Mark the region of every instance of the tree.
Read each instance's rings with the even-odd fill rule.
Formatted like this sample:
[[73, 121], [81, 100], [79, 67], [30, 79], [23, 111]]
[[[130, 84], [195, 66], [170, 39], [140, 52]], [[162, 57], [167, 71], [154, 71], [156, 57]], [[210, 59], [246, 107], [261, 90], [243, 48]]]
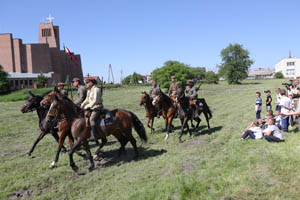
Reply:
[[188, 65], [181, 63], [177, 61], [168, 61], [166, 62], [165, 62], [163, 67], [155, 69], [152, 73], [152, 79], [156, 81], [162, 88], [168, 88], [170, 85], [170, 77], [172, 76], [176, 76], [176, 80], [182, 85], [184, 85], [185, 84], [187, 79], [191, 79], [192, 78], [190, 70], [190, 68]]
[[42, 72], [38, 75], [36, 83], [38, 87], [44, 87], [47, 82], [48, 82], [48, 78], [45, 76], [44, 76]]
[[277, 72], [274, 74], [274, 78], [277, 79], [283, 79], [284, 78], [284, 74], [283, 76], [282, 72]]
[[122, 84], [137, 84], [140, 82], [138, 81], [143, 81], [143, 77], [142, 75], [135, 72], [133, 74], [126, 77], [122, 80]]
[[205, 68], [203, 67], [190, 67], [189, 69], [191, 74], [191, 78], [195, 80], [201, 80], [205, 78]]
[[205, 72], [205, 79], [207, 83], [212, 84], [210, 83], [218, 84], [219, 78], [218, 74], [215, 73], [211, 71], [207, 72]]
[[247, 78], [248, 74], [248, 70], [250, 67], [254, 62], [254, 61], [250, 59], [248, 50], [243, 49], [243, 46], [239, 44], [229, 44], [229, 46], [221, 51], [221, 55], [222, 61], [221, 65], [217, 67], [219, 67], [219, 73], [227, 80], [229, 84], [239, 84], [241, 80], [243, 80]]
[[0, 64], [0, 94], [5, 94], [9, 92], [10, 91], [10, 87], [8, 77], [8, 73], [4, 71], [3, 67]]

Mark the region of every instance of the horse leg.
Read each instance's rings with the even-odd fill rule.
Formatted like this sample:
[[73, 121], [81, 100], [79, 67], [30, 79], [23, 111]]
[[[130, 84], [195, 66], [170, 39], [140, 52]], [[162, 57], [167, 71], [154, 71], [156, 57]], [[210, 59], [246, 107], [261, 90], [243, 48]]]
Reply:
[[137, 147], [135, 138], [131, 135], [131, 138], [130, 136], [129, 140], [132, 145], [134, 149], [135, 154], [134, 159], [138, 159], [139, 155]]
[[205, 112], [204, 111], [204, 116], [205, 116], [208, 128], [209, 129], [210, 129], [209, 118], [207, 113]]
[[169, 136], [170, 131], [171, 132], [170, 128], [171, 130], [171, 126], [173, 118], [174, 117], [169, 117], [167, 120], [167, 132], [165, 138], [165, 140], [166, 142]]
[[84, 145], [87, 155], [87, 156], [90, 162], [89, 169], [88, 167], [89, 171], [92, 171], [94, 169], [95, 165], [92, 157], [88, 143], [89, 142], [85, 139], [83, 142], [83, 147]]
[[150, 120], [151, 117], [148, 117], [147, 122], [147, 127], [150, 128], [150, 132], [152, 135], [152, 127], [150, 126], [150, 122], [151, 118]]
[[[201, 121], [202, 120], [198, 117], [194, 119], [197, 121], [196, 128], [197, 129], [198, 128]], [[193, 128], [194, 128], [194, 127], [193, 126]]]
[[191, 121], [191, 127], [194, 128], [195, 127], [193, 123], [193, 119], [189, 120]]
[[103, 147], [107, 142], [107, 138], [106, 137], [102, 139], [101, 140], [101, 144], [100, 144], [98, 149], [96, 151], [93, 157], [95, 159], [99, 158], [98, 157], [98, 155]]
[[[51, 135], [54, 137], [58, 144], [59, 140], [59, 137], [56, 131], [51, 131]], [[62, 148], [62, 152], [65, 153], [67, 152], [67, 150], [63, 144]]]
[[151, 135], [154, 130], [153, 125], [154, 121], [154, 117], [152, 117], [151, 122]]
[[82, 142], [82, 140], [78, 140], [80, 141], [76, 141], [72, 146], [69, 152], [69, 160], [71, 168], [76, 172], [77, 170], [78, 172], [78, 167], [76, 166], [74, 161], [73, 158], [73, 154], [75, 151], [77, 149], [81, 146]]
[[179, 142], [182, 142], [181, 138], [183, 134], [183, 132], [188, 120], [187, 118], [184, 118], [181, 128], [181, 130], [179, 138]]
[[57, 163], [59, 158], [59, 154], [61, 150], [65, 139], [67, 135], [67, 132], [62, 132], [61, 136], [59, 137], [59, 141], [57, 150], [56, 155], [54, 161], [50, 164], [49, 168], [54, 168], [56, 163]]
[[168, 131], [168, 118], [166, 118], [168, 117], [164, 118], [165, 122], [165, 128], [162, 130], [163, 132]]
[[38, 143], [46, 134], [45, 132], [41, 131], [40, 135], [38, 137], [34, 143], [32, 147], [28, 153], [26, 154], [29, 156], [31, 156], [32, 152], [33, 152], [35, 147]]

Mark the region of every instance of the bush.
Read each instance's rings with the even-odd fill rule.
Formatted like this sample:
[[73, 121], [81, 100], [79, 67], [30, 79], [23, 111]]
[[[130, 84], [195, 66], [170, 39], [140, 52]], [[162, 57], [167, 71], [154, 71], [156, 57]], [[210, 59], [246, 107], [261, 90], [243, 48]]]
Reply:
[[3, 67], [0, 64], [0, 95], [8, 93], [10, 90], [9, 82], [8, 77], [8, 73], [4, 71]]
[[31, 91], [33, 94], [38, 95], [43, 97], [44, 96], [54, 88], [41, 88], [39, 89], [23, 89], [12, 92], [6, 95], [0, 96], [0, 102], [6, 102], [15, 101], [19, 101], [28, 99], [29, 95], [29, 91]]
[[207, 72], [205, 72], [205, 82], [211, 84], [218, 84], [219, 78], [218, 74], [215, 73], [211, 71]]
[[282, 72], [277, 72], [274, 74], [274, 78], [277, 79], [283, 79], [284, 78], [284, 74], [283, 76]]
[[42, 72], [38, 75], [36, 83], [38, 87], [43, 88], [48, 81], [48, 78], [44, 76]]

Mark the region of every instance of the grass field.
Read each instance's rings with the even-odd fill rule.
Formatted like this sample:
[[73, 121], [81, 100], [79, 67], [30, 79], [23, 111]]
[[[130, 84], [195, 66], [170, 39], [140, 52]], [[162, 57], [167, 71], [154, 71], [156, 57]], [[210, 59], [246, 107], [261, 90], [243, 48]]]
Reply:
[[[198, 94], [206, 99], [213, 112], [213, 117], [211, 121], [211, 131], [207, 130], [206, 123], [202, 115], [201, 129], [195, 131], [192, 139], [187, 135], [183, 136], [184, 143], [178, 143], [179, 129], [175, 130], [171, 135], [167, 143], [163, 141], [164, 133], [160, 131], [164, 124], [162, 118], [156, 120], [154, 124], [156, 130], [153, 135], [148, 134], [149, 142], [143, 145], [135, 132], [134, 135], [138, 142], [141, 157], [138, 161], [132, 160], [133, 155], [132, 146], [127, 144], [127, 155], [117, 158], [117, 151], [119, 145], [113, 137], [109, 137], [109, 144], [103, 148], [104, 161], [98, 162], [95, 170], [90, 173], [87, 168], [88, 162], [75, 154], [75, 161], [79, 168], [79, 173], [73, 172], [69, 165], [67, 154], [61, 154], [57, 169], [47, 169], [54, 158], [57, 145], [52, 136], [48, 135], [39, 143], [31, 158], [26, 155], [38, 134], [38, 119], [36, 113], [21, 114], [20, 109], [25, 101], [9, 102], [0, 102], [0, 199], [102, 199], [215, 199], [299, 199], [300, 193], [300, 184], [299, 134], [296, 128], [292, 128], [289, 133], [284, 135], [286, 142], [278, 144], [272, 144], [262, 140], [257, 141], [249, 140], [243, 142], [239, 140], [244, 129], [255, 118], [254, 107], [256, 90], [262, 92], [269, 88], [272, 92], [273, 100], [275, 100], [274, 88], [281, 87], [282, 80], [255, 80], [245, 81], [243, 85], [230, 86], [223, 82], [218, 85], [203, 85]], [[104, 94], [104, 105], [108, 108], [122, 108], [135, 112], [146, 126], [145, 108], [138, 106], [141, 91], [148, 91], [149, 87], [133, 88], [121, 88], [106, 90]], [[180, 126], [177, 118], [174, 122], [175, 127]], [[92, 143], [92, 153], [97, 149]], [[263, 112], [265, 115], [265, 105]]]

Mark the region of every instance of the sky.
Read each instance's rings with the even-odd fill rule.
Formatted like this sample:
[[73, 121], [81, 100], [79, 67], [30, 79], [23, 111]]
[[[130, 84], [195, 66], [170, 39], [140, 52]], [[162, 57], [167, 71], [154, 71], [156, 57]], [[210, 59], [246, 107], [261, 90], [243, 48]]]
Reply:
[[275, 63], [288, 56], [290, 50], [293, 57], [300, 57], [300, 1], [294, 0], [151, 0], [88, 0], [84, 1], [58, 0], [45, 1], [31, 0], [2, 0], [0, 15], [0, 33], [12, 33], [14, 38], [22, 38], [24, 43], [38, 43], [38, 24], [48, 22], [44, 19], [50, 14], [54, 17], [54, 25], [60, 26], [60, 35], [61, 47], [65, 44], [70, 50], [81, 55], [83, 71], [84, 75], [96, 75], [108, 79], [109, 64], [111, 63], [116, 83], [120, 81], [122, 69], [124, 77], [135, 72], [142, 74], [149, 74], [155, 69], [162, 66], [167, 60], [176, 60], [194, 67], [204, 67], [208, 70], [216, 70], [216, 66], [221, 63], [220, 52], [231, 43], [239, 43], [250, 52], [250, 57], [255, 61], [251, 68], [274, 68]]

